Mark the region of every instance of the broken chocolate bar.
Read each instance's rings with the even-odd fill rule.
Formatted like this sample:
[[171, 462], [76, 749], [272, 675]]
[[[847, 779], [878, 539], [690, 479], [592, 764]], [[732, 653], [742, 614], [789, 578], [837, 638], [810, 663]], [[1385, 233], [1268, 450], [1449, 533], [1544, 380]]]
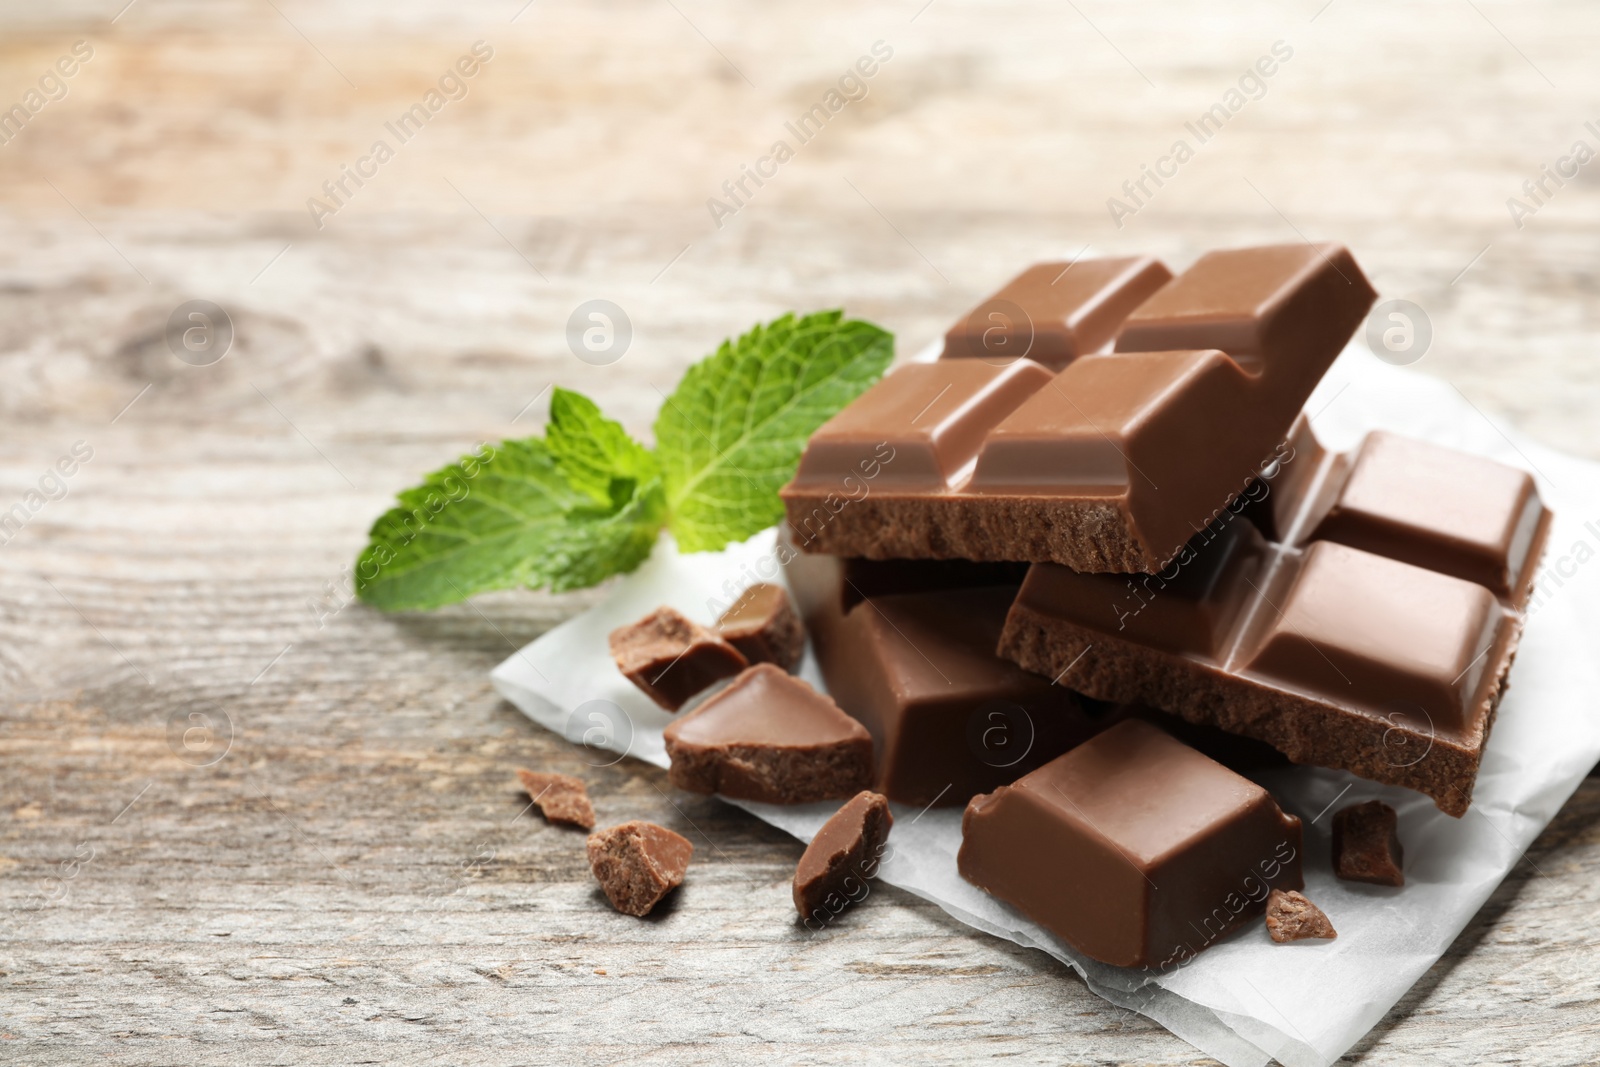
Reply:
[[1158, 571], [1250, 484], [1284, 437], [1308, 395], [1362, 320], [1375, 295], [1347, 250], [1339, 246], [1302, 244], [1211, 252], [1136, 307], [1121, 324], [1114, 353], [1077, 354], [1058, 374], [1029, 359], [953, 358], [903, 366], [880, 381], [812, 434], [793, 480], [782, 490], [788, 524], [801, 550], [850, 557], [1054, 561], [1088, 573]]
[[1398, 835], [1398, 818], [1394, 809], [1381, 801], [1372, 800], [1348, 806], [1335, 814], [1332, 831], [1332, 857], [1334, 872], [1340, 879], [1396, 887], [1404, 885], [1403, 852]]
[[745, 671], [727, 687], [666, 728], [663, 737], [670, 760], [669, 781], [686, 791], [778, 804], [795, 804], [848, 797], [871, 784], [872, 740], [867, 731], [826, 696], [772, 664], [760, 664]]
[[1127, 315], [1173, 278], [1165, 265], [1148, 256], [1040, 263], [1027, 269], [981, 303], [947, 333], [941, 358], [978, 358], [996, 362], [1025, 357], [1056, 371], [1078, 357], [1107, 349]]
[[761, 582], [746, 589], [717, 622], [717, 630], [721, 637], [739, 650], [750, 663], [769, 662], [793, 672], [800, 660], [805, 647], [805, 632], [790, 603], [788, 595], [781, 586]]
[[1301, 821], [1283, 813], [1268, 792], [1141, 720], [1125, 720], [1007, 787], [973, 799], [965, 811], [958, 869], [965, 879], [1013, 906], [1093, 959], [1109, 964], [1163, 969], [1184, 961], [1263, 912], [1270, 889], [1301, 889]]
[[592, 871], [615, 910], [634, 916], [645, 916], [668, 893], [682, 883], [693, 852], [693, 845], [682, 836], [650, 822], [632, 821], [589, 835], [587, 851]]
[[582, 781], [566, 775], [518, 769], [516, 773], [533, 806], [537, 806], [548, 821], [590, 829], [594, 826], [595, 818], [592, 804]]
[[850, 800], [823, 825], [805, 850], [797, 866], [793, 882], [793, 899], [800, 916], [808, 924], [826, 922], [851, 903], [859, 902], [868, 892], [866, 881], [876, 875], [893, 821], [887, 797], [864, 790]]
[[1334, 939], [1338, 936], [1331, 923], [1318, 907], [1298, 891], [1273, 889], [1269, 895], [1265, 916], [1265, 922], [1271, 939], [1277, 943], [1288, 943], [1305, 939]]
[[1099, 699], [1144, 704], [1269, 743], [1297, 763], [1331, 767], [1426, 793], [1451, 816], [1466, 812], [1482, 753], [1520, 636], [1524, 606], [1551, 521], [1528, 474], [1494, 462], [1383, 433], [1370, 434], [1355, 457], [1324, 453], [1300, 433], [1302, 447], [1288, 463], [1314, 466], [1313, 476], [1289, 482], [1269, 524], [1283, 540], [1267, 541], [1254, 523], [1226, 514], [1158, 574], [1117, 577], [1077, 573], [1056, 564], [1034, 564], [1009, 615], [999, 652], [1021, 665]]
[[[952, 565], [953, 561], [841, 561], [827, 556], [797, 555], [788, 565], [788, 577], [802, 608], [822, 675], [835, 702], [871, 732], [876, 760], [874, 788], [898, 803], [959, 807], [974, 795], [1015, 780], [1091, 735], [1099, 727], [1078, 695], [1003, 660], [994, 651], [1017, 584], [968, 584], [1001, 580], [1011, 576], [985, 564]], [[902, 591], [864, 596], [864, 590], [888, 588]]]
[[609, 636], [610, 651], [620, 671], [662, 708], [675, 712], [689, 699], [722, 679], [734, 676], [748, 666], [747, 660], [735, 647], [710, 630], [695, 623], [669, 607], [662, 607], [639, 621], [613, 630]]

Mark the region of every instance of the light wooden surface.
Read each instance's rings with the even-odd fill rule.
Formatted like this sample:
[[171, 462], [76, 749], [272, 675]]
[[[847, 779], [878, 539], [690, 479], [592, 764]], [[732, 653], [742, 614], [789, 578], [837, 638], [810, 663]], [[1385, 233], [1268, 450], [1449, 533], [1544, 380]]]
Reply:
[[[0, 552], [0, 1063], [962, 1063], [997, 1055], [1028, 1063], [1194, 1063], [1195, 1051], [1151, 1022], [1107, 1006], [1051, 960], [975, 934], [892, 888], [814, 940], [792, 922], [787, 885], [799, 845], [719, 801], [671, 794], [660, 771], [632, 764], [598, 769], [494, 696], [486, 675], [495, 662], [596, 595], [499, 594], [423, 617], [386, 617], [341, 601], [349, 563], [391, 492], [475, 442], [537, 429], [551, 382], [582, 389], [641, 434], [683, 368], [724, 336], [781, 311], [841, 304], [894, 330], [909, 353], [1021, 265], [1043, 256], [1150, 250], [1181, 264], [1208, 246], [1311, 237], [1349, 242], [1382, 291], [1427, 308], [1436, 340], [1417, 370], [1449, 378], [1491, 419], [1599, 460], [1596, 284], [1600, 162], [1585, 168], [1517, 230], [1504, 202], [1600, 119], [1600, 13], [1583, 3], [1259, 4], [1203, 14], [1186, 6], [956, 2], [730, 4], [705, 0], [464, 5], [148, 0], [83, 3], [0, 5], [0, 106], [9, 106], [80, 38], [95, 54], [0, 154], [0, 510], [11, 507], [79, 440], [95, 454]], [[1362, 1064], [1589, 1063], [1600, 1059], [1600, 780], [1590, 778], [1444, 958], [1351, 1054]], [[511, 770], [522, 764], [584, 775], [605, 821], [648, 817], [688, 834], [699, 849], [688, 883], [665, 913], [642, 922], [611, 913], [589, 879], [579, 836], [522, 816]], [[319, 231], [304, 205], [479, 38], [496, 49], [488, 66]], [[719, 230], [704, 206], [880, 38], [895, 50], [867, 88]], [[1120, 230], [1104, 206], [1279, 39], [1295, 52], [1253, 100]], [[197, 297], [224, 305], [238, 330], [232, 352], [210, 368], [179, 363], [161, 335], [172, 308]], [[566, 317], [592, 297], [617, 301], [635, 324], [632, 348], [612, 367], [588, 367], [566, 349]]]

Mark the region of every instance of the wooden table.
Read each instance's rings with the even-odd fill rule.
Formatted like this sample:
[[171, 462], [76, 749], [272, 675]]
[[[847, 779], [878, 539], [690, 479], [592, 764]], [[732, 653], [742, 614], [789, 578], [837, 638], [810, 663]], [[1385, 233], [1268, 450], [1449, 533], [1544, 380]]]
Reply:
[[[392, 4], [376, 17], [351, 4], [89, 0], [0, 15], [0, 107], [23, 96], [81, 38], [94, 52], [0, 152], [0, 510], [11, 507], [80, 441], [94, 452], [0, 549], [0, 1063], [744, 1063], [1195, 1062], [1195, 1050], [1147, 1020], [1107, 1006], [1051, 959], [978, 935], [892, 887], [816, 939], [792, 922], [787, 886], [799, 845], [720, 801], [672, 794], [659, 770], [631, 763], [598, 769], [494, 695], [488, 669], [599, 594], [502, 593], [425, 616], [386, 617], [347, 601], [349, 564], [393, 491], [478, 441], [537, 431], [552, 382], [583, 390], [640, 434], [685, 366], [727, 335], [785, 310], [840, 305], [896, 330], [904, 354], [928, 341], [975, 298], [1035, 258], [1149, 250], [1180, 264], [1214, 245], [1316, 238], [1349, 242], [1383, 292], [1425, 307], [1435, 338], [1417, 370], [1448, 378], [1491, 419], [1596, 459], [1598, 163], [1583, 169], [1515, 226], [1506, 202], [1580, 138], [1600, 147], [1596, 10], [1584, 3], [1250, 4], [1224, 16], [1153, 4], [726, 2]], [[1450, 951], [1350, 1056], [1371, 1064], [1579, 1063], [1599, 1060], [1600, 780], [1590, 777]], [[606, 821], [647, 817], [686, 832], [700, 849], [690, 881], [663, 914], [637, 922], [603, 906], [575, 835], [518, 815], [517, 764], [583, 774]], [[707, 205], [880, 39], [894, 51], [850, 102], [717, 228]], [[1118, 228], [1106, 207], [1281, 39], [1293, 57]], [[236, 330], [231, 352], [210, 367], [180, 363], [163, 338], [171, 311], [192, 298], [224, 306]], [[568, 351], [566, 318], [594, 297], [622, 305], [635, 335], [621, 362], [594, 368]], [[481, 38], [494, 56], [403, 146], [386, 129]], [[396, 151], [318, 230], [305, 204], [381, 138]]]

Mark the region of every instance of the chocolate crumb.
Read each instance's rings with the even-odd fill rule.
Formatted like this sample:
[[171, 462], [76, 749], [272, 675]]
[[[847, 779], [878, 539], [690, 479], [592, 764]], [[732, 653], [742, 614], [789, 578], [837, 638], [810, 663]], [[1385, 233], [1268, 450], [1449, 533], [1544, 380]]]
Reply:
[[566, 775], [517, 769], [517, 776], [533, 802], [549, 822], [575, 826], [591, 830], [595, 823], [594, 810], [583, 781]]
[[1335, 815], [1333, 822], [1333, 869], [1340, 879], [1396, 887], [1405, 885], [1402, 867], [1403, 853], [1397, 830], [1398, 822], [1395, 810], [1382, 801], [1373, 800], [1346, 807]]
[[609, 648], [619, 670], [662, 708], [675, 712], [690, 698], [724, 678], [732, 677], [749, 665], [743, 653], [704, 626], [695, 623], [670, 607], [662, 607], [636, 622], [614, 629], [609, 636]]
[[1269, 934], [1274, 942], [1285, 943], [1306, 939], [1333, 939], [1338, 936], [1326, 915], [1314, 904], [1298, 891], [1273, 889], [1268, 896], [1265, 920]]
[[717, 629], [721, 636], [732, 644], [752, 663], [769, 662], [791, 672], [798, 666], [805, 647], [805, 631], [783, 587], [769, 583], [760, 583], [747, 588], [739, 598], [718, 620]]
[[681, 884], [694, 847], [687, 839], [667, 829], [645, 821], [632, 821], [589, 835], [587, 849], [592, 870], [613, 907], [625, 914], [644, 917], [669, 892]]

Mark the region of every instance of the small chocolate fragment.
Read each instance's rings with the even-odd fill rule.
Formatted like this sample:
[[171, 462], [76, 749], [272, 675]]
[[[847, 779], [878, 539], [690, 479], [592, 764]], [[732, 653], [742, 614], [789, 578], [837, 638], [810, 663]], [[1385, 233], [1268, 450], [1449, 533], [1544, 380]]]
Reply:
[[1193, 956], [1263, 911], [1269, 888], [1301, 889], [1301, 820], [1283, 813], [1268, 792], [1144, 721], [1132, 718], [1114, 726], [1014, 783], [973, 799], [965, 811], [958, 869], [965, 879], [1023, 912], [1091, 958], [1113, 965], [1167, 967]]
[[805, 632], [785, 590], [781, 586], [761, 582], [746, 589], [739, 598], [718, 620], [717, 629], [721, 637], [732, 644], [751, 664], [768, 662], [792, 672], [799, 663], [805, 647]]
[[1265, 921], [1271, 939], [1277, 943], [1286, 943], [1306, 939], [1334, 939], [1338, 936], [1331, 923], [1321, 910], [1298, 891], [1273, 889], [1268, 898]]
[[795, 804], [849, 797], [872, 783], [872, 739], [865, 728], [838, 708], [832, 700], [773, 664], [760, 664], [745, 671], [726, 688], [665, 729], [663, 737], [670, 760], [669, 781], [686, 791], [778, 804]]
[[652, 700], [668, 711], [677, 711], [687, 700], [719, 681], [737, 674], [749, 665], [742, 652], [710, 630], [691, 621], [670, 607], [662, 607], [636, 622], [613, 630], [609, 636], [610, 651], [620, 671]]
[[801, 919], [825, 923], [850, 903], [859, 902], [867, 893], [866, 880], [876, 875], [893, 821], [887, 797], [863, 790], [843, 806], [822, 826], [806, 849], [797, 865], [793, 885], [793, 899]]
[[517, 769], [517, 776], [533, 802], [549, 822], [592, 829], [595, 819], [593, 807], [583, 782], [576, 778], [560, 774]]
[[1373, 800], [1348, 806], [1336, 813], [1333, 821], [1332, 842], [1334, 873], [1341, 879], [1388, 886], [1404, 886], [1404, 877], [1402, 867], [1403, 853], [1397, 830], [1398, 820], [1394, 809], [1382, 801]]
[[644, 917], [669, 892], [681, 884], [694, 847], [687, 839], [667, 829], [645, 821], [632, 821], [589, 835], [587, 849], [592, 870], [613, 907], [625, 914]]

